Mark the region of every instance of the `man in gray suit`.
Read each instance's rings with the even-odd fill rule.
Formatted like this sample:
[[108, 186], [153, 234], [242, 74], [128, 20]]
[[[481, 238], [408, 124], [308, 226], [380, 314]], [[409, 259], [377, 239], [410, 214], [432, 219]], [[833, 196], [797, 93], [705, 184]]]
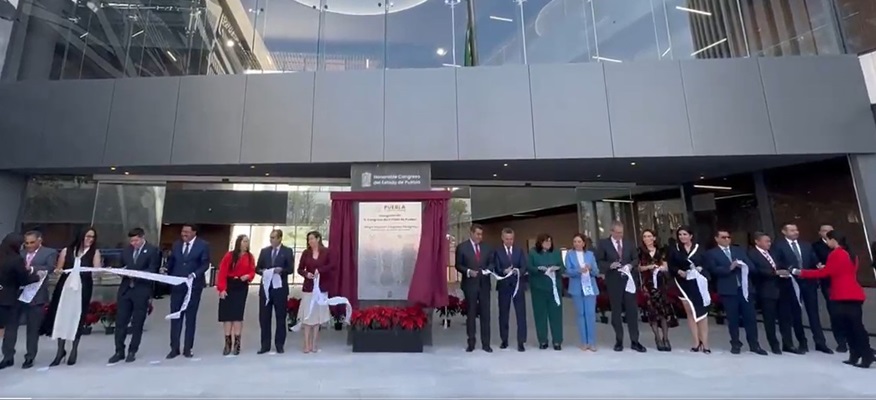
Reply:
[[[2, 345], [3, 359], [0, 363], [0, 369], [14, 365], [14, 358], [19, 326], [21, 319], [26, 319], [26, 349], [25, 360], [21, 367], [25, 369], [32, 367], [38, 350], [39, 333], [44, 317], [44, 306], [49, 303], [48, 283], [44, 282], [31, 302], [27, 303], [19, 302], [6, 330]], [[55, 268], [58, 255], [56, 250], [42, 246], [42, 234], [37, 231], [30, 231], [25, 234], [24, 248], [20, 255], [25, 258], [26, 265], [30, 266], [36, 271], [45, 271], [50, 274]]]
[[[604, 273], [611, 309], [611, 322], [616, 335], [616, 343], [613, 351], [623, 351], [623, 320], [625, 316], [631, 342], [631, 349], [638, 352], [645, 352], [646, 348], [639, 343], [639, 333], [638, 329], [639, 315], [636, 293], [640, 288], [637, 255], [637, 247], [635, 242], [624, 239], [624, 224], [615, 220], [611, 225], [610, 237], [599, 240], [595, 255], [600, 272]], [[632, 283], [631, 288], [633, 292], [627, 291], [628, 283]]]

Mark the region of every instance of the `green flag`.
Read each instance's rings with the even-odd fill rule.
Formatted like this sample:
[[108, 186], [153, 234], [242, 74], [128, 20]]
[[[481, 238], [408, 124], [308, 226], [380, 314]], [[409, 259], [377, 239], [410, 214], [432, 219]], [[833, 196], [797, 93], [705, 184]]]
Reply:
[[467, 0], [467, 27], [465, 36], [464, 59], [464, 67], [477, 66], [477, 57], [475, 41], [475, 33], [474, 26], [475, 22], [474, 15], [474, 9], [472, 0]]

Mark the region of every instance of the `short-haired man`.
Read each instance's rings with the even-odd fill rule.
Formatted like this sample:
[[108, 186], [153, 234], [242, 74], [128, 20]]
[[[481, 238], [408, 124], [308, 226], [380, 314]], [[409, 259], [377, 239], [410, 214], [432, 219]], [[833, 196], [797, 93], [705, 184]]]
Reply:
[[270, 245], [260, 250], [256, 267], [256, 271], [261, 277], [265, 270], [272, 269], [279, 282], [279, 286], [275, 282], [265, 283], [270, 285], [267, 296], [265, 290], [259, 289], [259, 314], [260, 336], [260, 347], [258, 354], [268, 353], [271, 348], [271, 336], [272, 320], [276, 318], [276, 324], [274, 328], [274, 344], [277, 353], [284, 353], [287, 328], [286, 323], [286, 303], [289, 295], [288, 276], [294, 272], [294, 250], [282, 244], [283, 231], [279, 229], [273, 229], [270, 234]]
[[[173, 243], [170, 255], [166, 263], [167, 274], [171, 276], [192, 278], [191, 296], [186, 310], [182, 312], [179, 318], [171, 320], [171, 331], [170, 344], [171, 350], [165, 358], [172, 359], [180, 355], [180, 338], [185, 324], [185, 331], [182, 354], [187, 358], [194, 358], [193, 351], [197, 322], [197, 315], [203, 290], [206, 285], [205, 275], [210, 265], [210, 255], [209, 244], [204, 240], [197, 237], [198, 229], [196, 225], [187, 223], [182, 225], [180, 233], [180, 239]], [[185, 285], [176, 285], [171, 288], [170, 312], [178, 312], [184, 303], [187, 289]]]
[[500, 349], [508, 348], [510, 309], [513, 302], [517, 329], [516, 335], [517, 341], [517, 350], [521, 352], [525, 351], [525, 344], [527, 337], [525, 290], [523, 286], [523, 276], [526, 270], [527, 259], [520, 247], [515, 246], [515, 234], [512, 228], [504, 228], [501, 233], [503, 248], [494, 252], [493, 268], [495, 273], [499, 276], [513, 275], [505, 279], [498, 281], [496, 287], [498, 298], [499, 326], [501, 343]]
[[623, 341], [624, 337], [623, 322], [625, 316], [631, 343], [631, 349], [638, 352], [646, 352], [646, 348], [640, 344], [638, 327], [639, 321], [639, 311], [636, 294], [639, 287], [639, 273], [632, 273], [632, 266], [636, 264], [636, 244], [624, 238], [624, 225], [619, 221], [613, 221], [610, 228], [610, 236], [599, 241], [597, 245], [595, 257], [600, 271], [605, 271], [605, 278], [611, 309], [611, 324], [615, 332], [616, 340], [614, 351], [623, 351]]
[[[152, 296], [153, 282], [127, 277], [123, 277], [119, 285], [117, 293], [117, 314], [115, 336], [115, 352], [108, 362], [113, 365], [124, 359], [126, 363], [136, 361], [136, 356], [142, 337], [144, 324], [148, 313], [149, 300]], [[158, 273], [162, 258], [159, 249], [146, 241], [144, 229], [137, 227], [128, 232], [129, 244], [123, 251], [121, 257], [123, 268], [130, 270]], [[126, 355], [125, 342], [128, 333], [132, 336]]]
[[476, 319], [480, 319], [480, 333], [482, 348], [485, 352], [492, 352], [490, 345], [490, 301], [491, 281], [488, 273], [491, 269], [493, 258], [492, 251], [487, 245], [482, 243], [483, 233], [483, 226], [474, 223], [470, 228], [470, 236], [469, 240], [459, 243], [456, 248], [456, 263], [455, 267], [463, 276], [461, 286], [467, 304], [466, 327], [468, 339], [466, 351], [470, 352], [474, 351], [476, 340]]
[[[6, 328], [2, 346], [3, 359], [0, 363], [0, 369], [14, 365], [14, 357], [19, 325], [23, 314], [26, 321], [26, 350], [25, 358], [22, 368], [26, 369], [32, 367], [38, 351], [39, 332], [44, 316], [44, 306], [49, 303], [48, 285], [44, 282], [30, 303], [19, 302]], [[43, 237], [39, 231], [28, 231], [24, 236], [24, 248], [20, 253], [25, 259], [26, 265], [32, 267], [34, 271], [45, 271], [50, 274], [56, 266], [58, 254], [56, 250], [43, 246]]]

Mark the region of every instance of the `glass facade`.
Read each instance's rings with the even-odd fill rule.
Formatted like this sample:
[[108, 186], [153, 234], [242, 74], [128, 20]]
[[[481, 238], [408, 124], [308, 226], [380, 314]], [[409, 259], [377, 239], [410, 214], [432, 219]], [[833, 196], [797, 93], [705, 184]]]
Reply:
[[[458, 0], [405, 0], [367, 2], [354, 0], [22, 0], [19, 5], [20, 17], [10, 33], [4, 80], [40, 80], [294, 72], [298, 71], [457, 67], [464, 65], [466, 27], [469, 21], [467, 2]], [[481, 65], [600, 62], [829, 54], [841, 53], [842, 45], [832, 0], [477, 0], [474, 21], [478, 59]]]

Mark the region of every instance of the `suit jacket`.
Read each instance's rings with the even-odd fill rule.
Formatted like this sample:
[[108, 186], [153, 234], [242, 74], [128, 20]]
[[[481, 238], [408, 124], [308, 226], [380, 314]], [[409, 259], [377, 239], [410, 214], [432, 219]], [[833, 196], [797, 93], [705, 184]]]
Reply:
[[455, 267], [463, 276], [461, 286], [463, 288], [474, 286], [490, 286], [491, 284], [489, 276], [482, 273], [475, 277], [468, 277], [468, 270], [476, 270], [480, 271], [487, 270], [493, 270], [491, 265], [494, 260], [493, 251], [486, 243], [480, 243], [480, 258], [476, 258], [475, 249], [470, 239], [457, 245], [456, 252], [456, 263]]
[[184, 244], [182, 240], [178, 240], [173, 244], [170, 255], [167, 260], [166, 264], [167, 274], [173, 276], [186, 277], [194, 273], [195, 277], [193, 286], [203, 288], [206, 284], [205, 274], [209, 268], [210, 264], [210, 259], [209, 244], [205, 241], [196, 237], [191, 244], [188, 254], [183, 255]]
[[[288, 280], [288, 276], [295, 272], [294, 263], [294, 251], [290, 248], [281, 244], [278, 250], [278, 253], [274, 260], [271, 260], [273, 248], [272, 246], [268, 246], [262, 249], [259, 254], [256, 266], [256, 273], [262, 275], [265, 270], [271, 268], [281, 268], [281, 274], [280, 272], [282, 287], [279, 289], [287, 292], [289, 291]], [[258, 292], [263, 296], [265, 291]]]
[[[36, 252], [31, 262], [34, 271], [47, 271], [47, 273], [51, 273], [54, 269], [57, 263], [58, 253], [56, 250], [42, 245]], [[49, 303], [49, 284], [44, 282], [30, 304], [33, 305], [43, 305]], [[22, 250], [20, 254], [26, 261], [27, 251]]]
[[[576, 251], [573, 249], [566, 252], [564, 267], [565, 269], [564, 273], [569, 279], [568, 291], [572, 297], [584, 297], [581, 277], [582, 275], [581, 265], [579, 263]], [[589, 250], [584, 250], [584, 263], [589, 265], [591, 269], [590, 272], [591, 286], [594, 296], [599, 295], [598, 284], [596, 278], [600, 273], [600, 271], [593, 252]]]
[[[758, 292], [762, 298], [772, 300], [779, 300], [782, 281], [789, 279], [780, 277], [776, 274], [776, 270], [765, 256], [761, 252], [758, 248], [751, 248], [748, 253], [749, 257], [753, 263], [753, 268], [756, 273], [756, 285]], [[770, 249], [768, 253], [775, 263], [776, 256], [774, 250]]]
[[612, 270], [610, 267], [612, 263], [618, 262], [622, 265], [631, 265], [631, 275], [632, 275], [637, 287], [640, 287], [639, 277], [639, 273], [634, 273], [638, 264], [637, 257], [637, 248], [636, 244], [624, 238], [622, 241], [623, 248], [622, 250], [623, 254], [618, 254], [613, 239], [609, 237], [598, 240], [595, 255], [599, 270], [605, 275], [605, 281], [610, 291], [616, 289], [623, 290], [625, 284], [624, 275], [619, 270]]
[[[813, 269], [817, 269], [818, 260], [810, 244], [801, 240], [796, 240], [801, 253], [802, 265], [798, 265], [797, 258], [788, 241], [784, 238], [777, 238], [773, 243], [771, 249], [775, 251], [776, 256], [775, 260], [779, 269], [789, 269], [798, 268], [806, 270]], [[804, 280], [798, 279], [797, 281], [801, 287], [817, 286], [818, 281]]]
[[[126, 246], [121, 255], [122, 266], [127, 269], [154, 273], [158, 273], [161, 263], [161, 254], [158, 248], [148, 242], [145, 242], [136, 260], [134, 260], [134, 256], [135, 250], [133, 246]], [[153, 282], [123, 276], [119, 286], [118, 293], [121, 294], [130, 289], [143, 290], [151, 292], [153, 286]]]
[[[495, 249], [493, 253], [493, 260], [491, 264], [492, 270], [500, 276], [505, 276], [505, 269], [512, 267], [519, 269], [520, 277], [521, 291], [524, 287], [525, 281], [524, 279], [527, 273], [527, 267], [528, 261], [522, 249], [516, 246], [512, 246], [511, 257], [508, 256], [507, 250], [504, 245]], [[503, 287], [509, 286], [513, 288], [516, 283], [516, 279], [510, 278], [504, 280], [498, 281], [496, 285], [497, 290]]]
[[[734, 269], [730, 268], [731, 262], [720, 247], [715, 247], [707, 252], [705, 257], [706, 269], [708, 269], [711, 275], [715, 278], [717, 293], [724, 296], [737, 296], [739, 285], [742, 283], [742, 270], [741, 266]], [[749, 300], [754, 300], [751, 296], [755, 290], [753, 283], [756, 273], [754, 263], [748, 256], [744, 250], [738, 246], [730, 245], [731, 258], [743, 262], [749, 267], [748, 283], [749, 289]]]
[[0, 264], [0, 305], [9, 307], [18, 303], [18, 299], [22, 287], [35, 282], [39, 281], [39, 276], [35, 273], [27, 271], [23, 257], [13, 256]]
[[817, 262], [826, 265], [828, 257], [832, 250], [823, 240], [818, 240], [812, 244], [812, 248], [816, 258]]

